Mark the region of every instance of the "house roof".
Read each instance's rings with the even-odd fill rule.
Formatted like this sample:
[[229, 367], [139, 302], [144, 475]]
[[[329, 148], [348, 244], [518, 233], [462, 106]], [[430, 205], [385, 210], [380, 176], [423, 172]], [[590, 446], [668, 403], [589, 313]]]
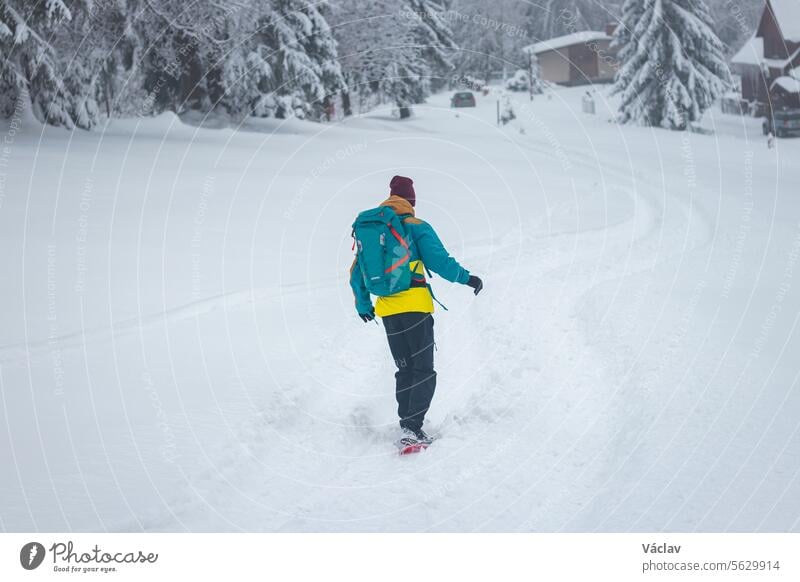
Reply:
[[790, 77], [786, 76], [782, 76], [775, 79], [771, 86], [771, 89], [777, 86], [790, 93], [800, 93], [800, 80]]
[[573, 45], [586, 43], [601, 40], [611, 40], [611, 36], [601, 31], [581, 31], [570, 34], [539, 42], [524, 48], [526, 52], [532, 51], [535, 54], [562, 49]]
[[769, 0], [772, 7], [773, 13], [782, 33], [784, 40], [792, 42], [800, 42], [800, 1], [796, 0]]
[[761, 64], [763, 60], [763, 38], [753, 35], [736, 54], [732, 57], [731, 62], [736, 64], [757, 65]]
[[[731, 64], [744, 65], [754, 65], [758, 66], [765, 65], [769, 67], [782, 69], [791, 63], [800, 52], [800, 47], [785, 59], [765, 58], [763, 47], [763, 38], [753, 35], [745, 44], [731, 59]], [[800, 0], [796, 0], [800, 6]]]

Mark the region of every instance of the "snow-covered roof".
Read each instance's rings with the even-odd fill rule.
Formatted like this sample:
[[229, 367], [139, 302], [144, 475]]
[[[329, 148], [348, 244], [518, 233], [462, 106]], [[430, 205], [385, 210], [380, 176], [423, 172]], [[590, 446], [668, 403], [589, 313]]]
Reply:
[[604, 32], [600, 31], [581, 31], [539, 42], [525, 48], [526, 52], [531, 51], [536, 54], [548, 51], [558, 50], [573, 45], [602, 40], [611, 40], [611, 37]]
[[800, 1], [796, 0], [770, 0], [771, 5], [776, 19], [785, 40], [793, 42], [800, 42]]
[[792, 77], [784, 76], [779, 77], [772, 83], [771, 88], [778, 86], [790, 93], [800, 93], [800, 80], [796, 79]]
[[[731, 59], [731, 64], [755, 65], [759, 66], [764, 65], [774, 68], [778, 68], [782, 69], [792, 62], [796, 56], [800, 53], [800, 47], [788, 57], [784, 59], [764, 58], [763, 41], [762, 37], [752, 36], [745, 44]], [[800, 0], [796, 0], [800, 6]]]
[[753, 35], [736, 54], [732, 57], [731, 62], [736, 64], [759, 65], [763, 62], [763, 38]]
[[784, 68], [792, 62], [793, 62], [800, 52], [800, 46], [788, 57], [783, 59], [766, 58], [762, 61], [769, 66], [772, 67]]

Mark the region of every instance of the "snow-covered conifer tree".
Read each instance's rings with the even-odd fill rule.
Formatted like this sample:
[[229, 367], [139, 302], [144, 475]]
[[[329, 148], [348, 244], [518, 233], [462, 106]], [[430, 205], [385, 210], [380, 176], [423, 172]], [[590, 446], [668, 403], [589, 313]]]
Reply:
[[68, 3], [64, 0], [45, 0], [38, 2], [27, 2], [23, 0], [0, 0], [0, 47], [2, 54], [0, 61], [0, 114], [7, 116], [13, 111], [16, 102], [27, 90], [34, 115], [41, 121], [70, 128], [75, 126], [70, 110], [70, 96], [59, 73], [55, 50], [52, 45], [52, 37], [58, 27], [73, 18], [69, 3], [74, 8], [80, 8], [81, 2]]
[[452, 58], [453, 54], [457, 47], [453, 39], [453, 33], [447, 23], [442, 16], [444, 9], [442, 3], [432, 0], [405, 0], [410, 18], [407, 19], [411, 26], [406, 38], [417, 47], [419, 55], [432, 75], [438, 75], [453, 69]]
[[603, 30], [608, 23], [616, 21], [622, 0], [539, 0], [535, 2], [516, 2], [524, 8], [524, 13], [521, 18], [530, 40], [536, 42], [553, 38], [564, 35], [586, 30]]
[[295, 115], [302, 117], [312, 112], [318, 115], [324, 98], [341, 90], [345, 84], [341, 69], [337, 59], [336, 43], [330, 28], [320, 10], [320, 3], [308, 0], [273, 0], [271, 13], [266, 26], [267, 43], [273, 52], [270, 61], [272, 68], [272, 88], [281, 99], [277, 100], [278, 108], [276, 115], [280, 117]]
[[333, 17], [336, 24], [335, 32], [340, 49], [342, 65], [350, 90], [357, 91], [362, 105], [372, 97], [379, 101], [389, 100], [399, 108], [406, 108], [413, 104], [422, 102], [430, 93], [432, 86], [444, 85], [443, 75], [452, 68], [451, 60], [455, 46], [450, 29], [444, 17], [443, 3], [427, 0], [405, 0], [400, 3], [395, 0], [343, 0], [334, 5]]
[[708, 9], [702, 0], [626, 0], [621, 21], [615, 32], [614, 45], [620, 47], [619, 57], [621, 65], [616, 75], [613, 91], [621, 96], [619, 120], [624, 123], [631, 122], [673, 129], [685, 129], [690, 123], [699, 119], [703, 113], [725, 89], [730, 80], [730, 73], [723, 52], [723, 47], [713, 30]]
[[453, 8], [452, 28], [462, 50], [456, 53], [455, 60], [459, 74], [475, 76], [487, 83], [496, 71], [518, 69], [520, 64], [514, 57], [522, 46], [529, 42], [525, 35], [519, 34], [521, 28], [515, 30], [512, 23], [519, 23], [523, 21], [526, 4], [509, 0], [499, 0], [489, 3], [479, 0], [458, 0]]
[[541, 72], [538, 57], [532, 52], [528, 54], [529, 60], [529, 68], [530, 84], [529, 88], [532, 94], [542, 94], [544, 91], [545, 85], [541, 77]]

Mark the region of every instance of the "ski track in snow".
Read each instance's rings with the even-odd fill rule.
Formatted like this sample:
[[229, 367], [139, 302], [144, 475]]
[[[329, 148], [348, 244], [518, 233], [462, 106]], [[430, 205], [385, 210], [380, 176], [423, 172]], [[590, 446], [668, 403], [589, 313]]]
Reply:
[[250, 289], [225, 293], [191, 302], [158, 312], [124, 320], [109, 326], [88, 329], [56, 336], [43, 340], [35, 340], [28, 343], [0, 346], [0, 364], [8, 364], [35, 357], [56, 349], [60, 350], [81, 349], [88, 343], [97, 343], [108, 339], [112, 336], [119, 338], [147, 331], [162, 326], [195, 319], [219, 310], [230, 310], [298, 293], [305, 293], [316, 289], [302, 284], [284, 284], [278, 289]]

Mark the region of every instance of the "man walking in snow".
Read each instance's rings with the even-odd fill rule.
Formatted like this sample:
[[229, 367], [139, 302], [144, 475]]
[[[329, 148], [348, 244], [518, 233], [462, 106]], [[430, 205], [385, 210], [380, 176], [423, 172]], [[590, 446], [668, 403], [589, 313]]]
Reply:
[[399, 218], [409, 242], [404, 246], [408, 252], [408, 267], [411, 273], [410, 286], [394, 294], [379, 296], [374, 307], [357, 255], [350, 270], [350, 282], [355, 298], [356, 311], [364, 322], [372, 321], [376, 315], [382, 318], [387, 335], [390, 351], [397, 367], [396, 378], [396, 394], [400, 426], [403, 432], [399, 442], [404, 447], [427, 446], [432, 439], [421, 429], [434, 394], [436, 382], [434, 363], [433, 295], [425, 276], [426, 270], [433, 271], [448, 281], [468, 285], [476, 296], [483, 288], [481, 279], [471, 274], [450, 256], [432, 227], [415, 216], [415, 192], [412, 179], [395, 175], [390, 182], [390, 197], [379, 206], [390, 208]]

